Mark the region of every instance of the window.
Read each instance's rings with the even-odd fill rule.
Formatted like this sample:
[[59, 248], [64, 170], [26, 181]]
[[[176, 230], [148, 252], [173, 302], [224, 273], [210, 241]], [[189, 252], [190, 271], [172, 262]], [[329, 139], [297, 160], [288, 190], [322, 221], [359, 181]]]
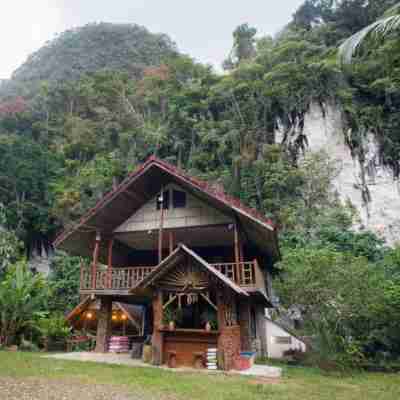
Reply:
[[274, 343], [277, 344], [292, 344], [292, 338], [289, 336], [274, 336], [273, 339]]
[[161, 193], [157, 196], [156, 203], [157, 210], [160, 210], [161, 206], [161, 203], [163, 203], [163, 208], [164, 210], [169, 209], [169, 199], [170, 201], [169, 195], [169, 191], [167, 190]]
[[177, 190], [173, 190], [172, 194], [173, 206], [175, 208], [182, 208], [186, 207], [186, 193], [182, 191]]

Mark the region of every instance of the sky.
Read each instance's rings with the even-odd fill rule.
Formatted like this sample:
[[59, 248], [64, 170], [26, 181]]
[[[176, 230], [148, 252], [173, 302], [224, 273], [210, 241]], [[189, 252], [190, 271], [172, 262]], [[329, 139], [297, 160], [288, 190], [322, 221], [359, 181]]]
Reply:
[[64, 30], [94, 22], [135, 23], [147, 27], [150, 31], [158, 33], [167, 33], [177, 44], [180, 51], [190, 55], [199, 61], [212, 64], [218, 68], [231, 49], [232, 43], [232, 32], [239, 25], [246, 22], [257, 28], [259, 35], [274, 34], [290, 21], [291, 15], [304, 0], [186, 0], [0, 0], [0, 79], [8, 79], [14, 70], [25, 61], [28, 55], [39, 48]]

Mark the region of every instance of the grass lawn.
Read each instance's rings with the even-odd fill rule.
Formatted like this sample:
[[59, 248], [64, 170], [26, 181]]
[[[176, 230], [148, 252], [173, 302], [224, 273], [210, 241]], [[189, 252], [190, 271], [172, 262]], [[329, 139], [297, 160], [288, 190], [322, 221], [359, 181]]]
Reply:
[[[89, 385], [101, 384], [133, 393], [140, 393], [139, 399], [155, 398], [162, 399], [206, 399], [217, 400], [221, 399], [238, 400], [254, 399], [273, 400], [343, 400], [390, 400], [400, 399], [400, 374], [357, 374], [351, 377], [329, 376], [316, 369], [297, 367], [284, 367], [284, 377], [277, 383], [261, 384], [248, 377], [227, 376], [222, 374], [214, 375], [187, 373], [177, 373], [151, 368], [135, 368], [124, 366], [58, 360], [41, 358], [40, 354], [0, 351], [0, 379], [9, 379], [22, 383], [31, 379], [44, 379], [50, 386], [55, 382], [69, 382], [69, 385]], [[0, 391], [0, 398], [7, 399], [3, 396]], [[76, 400], [86, 400], [82, 397]]]

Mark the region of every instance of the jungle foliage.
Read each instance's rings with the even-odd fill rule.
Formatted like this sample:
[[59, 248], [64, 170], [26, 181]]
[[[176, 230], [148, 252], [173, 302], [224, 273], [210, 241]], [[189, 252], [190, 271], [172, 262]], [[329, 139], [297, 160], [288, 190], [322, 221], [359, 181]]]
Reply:
[[[355, 350], [361, 359], [381, 356], [395, 358], [399, 356], [399, 327], [395, 321], [399, 311], [399, 265], [396, 251], [385, 248], [382, 242], [371, 232], [353, 232], [352, 225], [357, 216], [351, 204], [343, 204], [337, 197], [331, 185], [339, 169], [325, 153], [307, 154], [308, 139], [304, 126], [306, 114], [316, 105], [324, 118], [332, 105], [342, 111], [344, 138], [362, 171], [360, 190], [366, 205], [371, 200], [365, 177], [381, 164], [392, 171], [394, 180], [400, 176], [400, 42], [397, 29], [387, 30], [384, 39], [366, 37], [348, 66], [340, 62], [337, 50], [345, 40], [382, 17], [384, 11], [396, 5], [395, 0], [307, 0], [295, 13], [291, 22], [275, 37], [257, 37], [254, 29], [246, 24], [239, 26], [233, 34], [233, 47], [225, 63], [227, 74], [217, 74], [211, 68], [180, 54], [167, 36], [151, 34], [142, 27], [128, 25], [95, 24], [64, 33], [29, 58], [0, 89], [0, 197], [7, 223], [0, 221], [0, 254], [7, 254], [0, 263], [1, 269], [10, 269], [18, 258], [17, 241], [23, 241], [28, 256], [35, 248], [49, 247], [57, 231], [75, 221], [107, 191], [140, 163], [153, 154], [218, 185], [275, 220], [280, 229], [283, 257], [281, 265], [285, 279], [280, 283], [282, 304], [289, 305], [300, 298], [310, 320], [310, 330], [329, 351], [342, 355]], [[55, 260], [53, 273], [50, 277], [53, 298], [47, 299], [50, 310], [63, 311], [77, 301], [75, 290], [79, 261], [60, 254]], [[379, 150], [373, 159], [366, 159], [366, 143], [373, 137]], [[322, 300], [330, 299], [321, 310], [312, 295], [320, 290]], [[316, 287], [299, 292], [305, 276], [311, 277], [305, 282]], [[326, 320], [312, 321], [314, 315], [326, 315]], [[352, 290], [361, 295], [351, 300]], [[364, 304], [363, 290], [370, 295]], [[324, 340], [327, 329], [332, 336]], [[379, 294], [374, 286], [379, 281]], [[364, 327], [372, 336], [365, 336]]]

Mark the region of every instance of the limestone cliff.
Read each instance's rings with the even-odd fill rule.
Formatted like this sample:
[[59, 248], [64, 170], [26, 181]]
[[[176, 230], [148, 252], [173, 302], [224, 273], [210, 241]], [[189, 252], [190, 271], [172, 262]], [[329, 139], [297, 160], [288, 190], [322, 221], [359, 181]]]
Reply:
[[361, 192], [362, 182], [361, 169], [358, 161], [353, 159], [350, 151], [345, 142], [342, 129], [340, 111], [333, 107], [328, 108], [326, 118], [322, 118], [320, 110], [314, 106], [305, 119], [305, 132], [309, 143], [309, 151], [325, 150], [339, 165], [339, 174], [335, 181], [335, 187], [343, 200], [348, 199], [358, 210], [361, 222], [357, 225], [357, 229], [369, 229], [386, 239], [388, 245], [392, 245], [400, 240], [400, 188], [399, 183], [394, 181], [392, 174], [377, 163], [377, 147], [372, 137], [366, 145], [366, 161], [365, 170], [367, 170], [366, 183], [371, 196], [371, 200], [366, 207], [363, 202]]

